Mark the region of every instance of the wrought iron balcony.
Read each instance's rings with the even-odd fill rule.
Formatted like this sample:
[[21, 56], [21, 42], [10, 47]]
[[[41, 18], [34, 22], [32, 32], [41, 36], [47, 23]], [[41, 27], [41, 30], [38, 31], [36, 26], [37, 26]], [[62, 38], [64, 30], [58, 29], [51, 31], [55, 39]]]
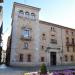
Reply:
[[31, 41], [32, 39], [32, 37], [30, 36], [26, 37], [22, 35], [21, 36], [21, 40]]
[[66, 46], [75, 46], [75, 43], [73, 42], [74, 43], [66, 42]]
[[51, 39], [51, 42], [49, 43], [56, 44], [57, 44], [57, 40], [55, 39]]
[[24, 14], [19, 13], [18, 16], [18, 17], [23, 18], [24, 18]]

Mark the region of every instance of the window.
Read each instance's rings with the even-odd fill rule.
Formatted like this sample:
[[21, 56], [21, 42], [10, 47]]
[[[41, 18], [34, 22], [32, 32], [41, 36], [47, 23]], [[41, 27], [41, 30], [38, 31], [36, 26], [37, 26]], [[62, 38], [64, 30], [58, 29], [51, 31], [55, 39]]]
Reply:
[[74, 44], [74, 38], [72, 38], [72, 44]]
[[53, 26], [53, 31], [55, 31], [55, 28]]
[[24, 61], [23, 60], [23, 54], [20, 54], [19, 59], [20, 62]]
[[34, 19], [35, 19], [35, 14], [33, 13], [31, 13], [31, 18]]
[[74, 35], [72, 31], [71, 34], [72, 32], [72, 37]]
[[68, 56], [66, 54], [65, 56], [65, 60], [67, 63], [68, 59]]
[[22, 33], [25, 38], [31, 37], [30, 36], [30, 29], [26, 29], [22, 31], [24, 32]]
[[27, 62], [31, 62], [31, 55], [29, 53], [27, 56]]
[[69, 37], [66, 37], [66, 42], [69, 43]]
[[66, 30], [66, 34], [69, 34], [68, 31], [69, 30]]
[[51, 26], [51, 30], [52, 32], [52, 28]]
[[44, 46], [42, 44], [41, 48], [44, 49]]
[[57, 44], [57, 40], [55, 39], [51, 39], [51, 43], [53, 44]]
[[51, 27], [51, 31], [54, 31], [55, 33], [55, 28], [53, 27]]
[[0, 6], [0, 14], [2, 10], [2, 6]]
[[24, 49], [28, 49], [28, 43], [24, 43]]
[[52, 34], [51, 36], [54, 37], [56, 36]]
[[20, 15], [21, 14], [24, 14], [23, 10], [19, 10]]
[[41, 62], [44, 62], [44, 57], [41, 57]]
[[25, 15], [28, 19], [29, 17], [29, 12], [25, 12]]
[[73, 33], [72, 31], [72, 35], [73, 37]]
[[44, 32], [42, 35], [45, 36]]
[[46, 40], [45, 34], [43, 32], [42, 36], [42, 40]]
[[73, 45], [73, 52], [75, 52], [75, 49]]
[[67, 46], [67, 52], [69, 52], [69, 46]]
[[72, 54], [71, 57], [71, 61], [75, 60], [74, 59]]

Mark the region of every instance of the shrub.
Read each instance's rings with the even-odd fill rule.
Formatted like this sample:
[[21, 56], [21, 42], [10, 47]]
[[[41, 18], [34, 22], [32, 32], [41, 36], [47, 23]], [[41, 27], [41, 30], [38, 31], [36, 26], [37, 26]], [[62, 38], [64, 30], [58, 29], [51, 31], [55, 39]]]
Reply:
[[45, 64], [43, 63], [40, 67], [40, 73], [43, 74], [47, 74], [47, 69]]

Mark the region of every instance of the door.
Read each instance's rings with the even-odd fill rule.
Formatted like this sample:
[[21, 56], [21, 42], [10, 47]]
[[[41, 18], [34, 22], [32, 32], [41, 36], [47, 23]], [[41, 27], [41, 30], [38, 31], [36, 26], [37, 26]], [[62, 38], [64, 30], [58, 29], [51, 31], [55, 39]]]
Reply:
[[50, 55], [50, 59], [51, 65], [56, 65], [56, 52], [51, 52]]

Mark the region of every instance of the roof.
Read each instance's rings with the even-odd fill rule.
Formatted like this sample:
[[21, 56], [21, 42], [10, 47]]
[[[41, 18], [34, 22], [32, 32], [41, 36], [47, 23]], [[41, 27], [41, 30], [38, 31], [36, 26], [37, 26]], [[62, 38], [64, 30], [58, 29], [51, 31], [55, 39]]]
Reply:
[[60, 28], [66, 29], [75, 30], [75, 29], [67, 27], [57, 24], [53, 23], [40, 20], [39, 19], [39, 23], [46, 24], [46, 25], [50, 25]]
[[31, 8], [35, 10], [40, 10], [40, 8], [35, 7], [28, 5], [15, 2], [14, 1], [14, 5], [23, 6], [23, 7], [27, 7]]

